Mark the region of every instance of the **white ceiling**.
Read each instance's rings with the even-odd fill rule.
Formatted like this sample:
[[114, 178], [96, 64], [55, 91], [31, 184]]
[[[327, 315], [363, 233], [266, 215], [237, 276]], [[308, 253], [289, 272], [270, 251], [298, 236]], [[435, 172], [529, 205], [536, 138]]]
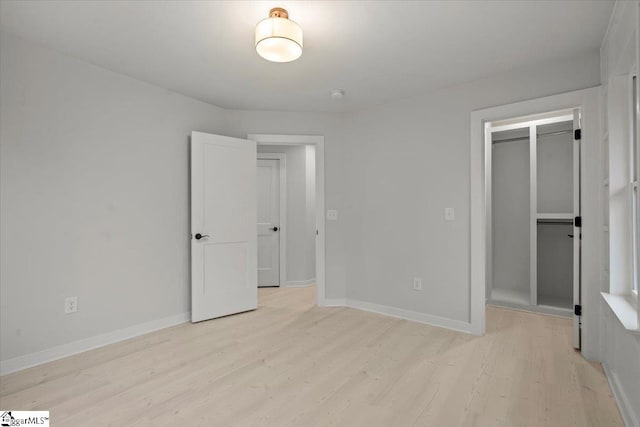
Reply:
[[[348, 111], [438, 88], [473, 80], [533, 63], [577, 55], [600, 47], [613, 6], [611, 1], [332, 1], [99, 1], [26, 1], [0, 0], [0, 25], [2, 30], [27, 38], [98, 65], [225, 108], [310, 111]], [[253, 44], [253, 29], [273, 6], [284, 6], [304, 30], [304, 52], [299, 60], [286, 64], [268, 63], [256, 54]], [[329, 99], [329, 89], [345, 89], [346, 97], [339, 101]]]

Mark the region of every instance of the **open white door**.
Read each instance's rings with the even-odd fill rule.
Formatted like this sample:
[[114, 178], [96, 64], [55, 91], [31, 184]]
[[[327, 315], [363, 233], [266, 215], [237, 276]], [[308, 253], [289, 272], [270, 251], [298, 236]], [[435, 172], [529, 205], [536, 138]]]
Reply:
[[582, 312], [581, 297], [581, 244], [582, 240], [581, 195], [581, 146], [580, 113], [579, 109], [575, 109], [573, 113], [574, 117], [573, 122], [574, 137], [573, 148], [573, 212], [574, 216], [573, 241], [573, 302], [574, 306], [573, 327], [573, 347], [577, 349], [581, 349], [581, 316]]
[[192, 131], [191, 140], [191, 275], [192, 323], [255, 309], [257, 304], [256, 196], [256, 143], [252, 141]]

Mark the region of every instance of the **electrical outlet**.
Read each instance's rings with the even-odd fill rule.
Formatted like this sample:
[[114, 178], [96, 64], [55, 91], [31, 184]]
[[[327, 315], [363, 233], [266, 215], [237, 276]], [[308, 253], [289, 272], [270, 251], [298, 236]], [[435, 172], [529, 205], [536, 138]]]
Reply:
[[338, 211], [336, 210], [327, 210], [327, 220], [337, 220], [338, 215]]
[[413, 289], [417, 291], [421, 291], [422, 289], [422, 283], [421, 278], [417, 278], [417, 277], [413, 279]]
[[455, 213], [454, 208], [445, 208], [445, 220], [448, 221], [454, 221], [455, 219]]
[[77, 312], [78, 308], [78, 298], [79, 297], [75, 296], [73, 297], [69, 297], [65, 298], [65, 303], [64, 310], [65, 314], [71, 314]]

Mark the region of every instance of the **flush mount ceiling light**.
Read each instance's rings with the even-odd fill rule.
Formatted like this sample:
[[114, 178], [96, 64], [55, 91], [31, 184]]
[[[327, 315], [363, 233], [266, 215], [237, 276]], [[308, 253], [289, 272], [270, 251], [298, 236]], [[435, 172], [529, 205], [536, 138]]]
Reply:
[[330, 97], [335, 100], [339, 100], [343, 98], [345, 94], [345, 91], [340, 89], [334, 89], [330, 91]]
[[256, 25], [255, 34], [255, 44], [257, 53], [265, 59], [274, 62], [289, 62], [295, 60], [301, 56], [303, 44], [303, 35], [302, 30], [298, 24], [288, 19], [288, 12], [282, 8], [272, 8], [269, 13], [269, 17], [261, 21]]

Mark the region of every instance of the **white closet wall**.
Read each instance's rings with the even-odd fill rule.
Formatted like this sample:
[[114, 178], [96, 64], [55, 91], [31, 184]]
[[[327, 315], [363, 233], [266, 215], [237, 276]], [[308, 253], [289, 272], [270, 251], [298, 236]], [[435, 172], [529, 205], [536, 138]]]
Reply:
[[570, 309], [572, 305], [573, 288], [573, 241], [567, 236], [573, 234], [573, 226], [571, 222], [564, 224], [558, 224], [542, 223], [538, 224], [538, 231], [537, 266], [538, 270], [537, 281], [538, 305], [566, 308]]
[[546, 134], [571, 130], [572, 123], [562, 123], [538, 127], [537, 150], [537, 185], [538, 213], [573, 213], [573, 137], [571, 133], [566, 133], [555, 135], [543, 136]]
[[[493, 260], [493, 290], [498, 296], [524, 304], [528, 304], [530, 268], [529, 197], [530, 182], [529, 175], [529, 139], [493, 144], [492, 179], [492, 214]], [[518, 137], [523, 133], [502, 132], [494, 134], [494, 140]]]

